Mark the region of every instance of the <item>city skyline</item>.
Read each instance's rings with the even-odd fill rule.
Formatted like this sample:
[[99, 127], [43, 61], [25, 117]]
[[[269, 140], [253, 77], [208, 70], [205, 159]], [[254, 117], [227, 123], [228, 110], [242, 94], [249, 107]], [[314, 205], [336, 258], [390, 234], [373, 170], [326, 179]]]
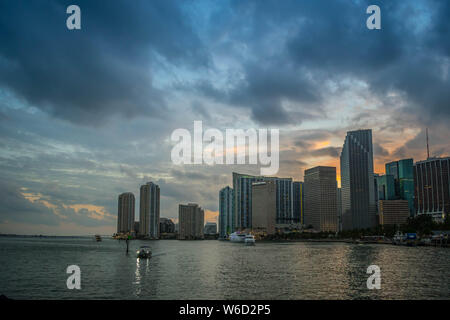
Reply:
[[[289, 181], [290, 185], [289, 189], [292, 194], [293, 190], [294, 183], [299, 183], [303, 184], [305, 181], [293, 181], [293, 178], [289, 177], [280, 178], [273, 176], [254, 176], [247, 174], [232, 172], [233, 176], [236, 175], [241, 176], [247, 178], [252, 178], [250, 182], [253, 183], [253, 181], [274, 181], [279, 183], [281, 181]], [[208, 217], [205, 216], [204, 225], [211, 223], [215, 223], [220, 227], [220, 220], [219, 209], [216, 213], [208, 210], [204, 210], [205, 213], [210, 213]], [[134, 200], [134, 193], [127, 191], [119, 195], [119, 203], [116, 214], [117, 215], [116, 226], [116, 231], [118, 232], [119, 219], [121, 215], [121, 197], [127, 195], [131, 195], [133, 198], [133, 207], [135, 206], [134, 201], [140, 203], [139, 199]], [[391, 176], [390, 174], [386, 174], [388, 166], [396, 163], [414, 159], [400, 159], [394, 160], [390, 159], [388, 163], [385, 163], [385, 167], [386, 169], [382, 176], [374, 176], [374, 179], [379, 178], [383, 178]], [[136, 217], [134, 221], [139, 223], [141, 222], [140, 218], [141, 214], [139, 213], [142, 209], [136, 211], [130, 216]], [[335, 167], [329, 167], [336, 169], [336, 179], [337, 187], [340, 180], [340, 166]], [[161, 217], [161, 219], [170, 219], [173, 223], [178, 224], [179, 220], [179, 212], [177, 217]], [[159, 186], [152, 182], [148, 182], [140, 186], [141, 192], [142, 194], [142, 187], [145, 187], [147, 185], [155, 185], [158, 189], [158, 197], [159, 195]], [[429, 156], [431, 157], [426, 160], [416, 161], [418, 163], [422, 163], [427, 161], [433, 161], [433, 159], [442, 159], [438, 157]], [[321, 167], [319, 163], [318, 167], [307, 168], [305, 171]], [[228, 185], [219, 190], [221, 191], [226, 188], [230, 188]], [[292, 216], [294, 216], [294, 208], [291, 208]], [[450, 159], [447, 157], [441, 157], [444, 159]], [[292, 206], [294, 202], [294, 199], [292, 199]], [[364, 131], [364, 129], [360, 129], [359, 131]], [[346, 134], [353, 132], [355, 131], [350, 131]], [[220, 202], [220, 193], [219, 195], [219, 204]], [[395, 193], [391, 189], [390, 192]], [[159, 235], [154, 238], [159, 238]], [[340, 190], [340, 184], [339, 188], [335, 188]], [[416, 162], [413, 162], [414, 166]], [[138, 208], [137, 204], [135, 208]], [[375, 158], [373, 160], [375, 163]], [[392, 189], [394, 186], [392, 184]], [[234, 191], [232, 188], [230, 190]], [[159, 222], [157, 225], [159, 226]], [[236, 213], [235, 211], [232, 212]]]
[[[425, 128], [429, 128], [431, 156], [450, 156], [448, 121], [450, 117], [448, 23], [450, 4], [446, 1], [389, 2], [381, 5], [383, 26], [382, 30], [368, 30], [365, 25], [367, 1], [287, 1], [282, 7], [270, 2], [197, 2], [137, 1], [134, 7], [124, 1], [114, 1], [106, 8], [93, 1], [78, 1], [83, 13], [83, 28], [77, 31], [66, 30], [64, 5], [53, 0], [38, 4], [7, 1], [2, 8], [4, 28], [0, 31], [3, 40], [0, 52], [0, 191], [7, 196], [0, 199], [0, 233], [66, 235], [113, 234], [117, 227], [117, 196], [130, 191], [136, 196], [135, 208], [139, 208], [139, 187], [151, 180], [161, 188], [160, 216], [177, 219], [178, 203], [198, 202], [205, 211], [205, 221], [217, 221], [219, 189], [232, 183], [232, 171], [259, 176], [259, 165], [213, 166], [177, 166], [170, 161], [170, 134], [177, 128], [192, 129], [193, 121], [202, 120], [205, 128], [280, 128], [280, 169], [276, 176], [304, 182], [303, 170], [317, 166], [334, 166], [340, 187], [339, 155], [347, 132], [371, 127], [373, 135], [374, 173], [385, 174], [385, 163], [412, 157], [414, 162], [427, 160]], [[33, 12], [28, 20], [22, 13]]]

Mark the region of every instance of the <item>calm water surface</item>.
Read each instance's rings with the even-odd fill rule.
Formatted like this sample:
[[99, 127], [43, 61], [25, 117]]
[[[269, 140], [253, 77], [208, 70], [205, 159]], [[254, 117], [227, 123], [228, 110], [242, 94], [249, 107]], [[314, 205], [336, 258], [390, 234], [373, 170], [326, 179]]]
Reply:
[[[384, 245], [359, 245], [336, 243], [258, 243], [253, 247], [221, 241], [184, 241], [170, 240], [130, 242], [130, 254], [125, 254], [125, 241], [106, 239], [98, 243], [91, 238], [25, 238], [1, 237], [0, 242], [0, 293], [15, 299], [450, 299], [450, 250], [445, 248], [403, 247]], [[81, 269], [81, 290], [68, 290], [66, 286], [66, 267], [76, 263]], [[381, 267], [381, 290], [368, 290], [366, 286], [367, 277], [366, 270], [371, 263]], [[138, 260], [135, 253], [141, 244], [151, 246], [154, 256], [151, 260]]]

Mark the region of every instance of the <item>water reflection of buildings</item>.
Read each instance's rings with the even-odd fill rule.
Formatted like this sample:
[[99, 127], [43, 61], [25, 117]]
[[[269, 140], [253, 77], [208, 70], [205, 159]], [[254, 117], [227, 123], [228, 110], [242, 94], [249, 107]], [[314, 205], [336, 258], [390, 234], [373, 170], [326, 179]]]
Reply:
[[[369, 290], [367, 287], [367, 280], [370, 275], [367, 272], [367, 268], [371, 265], [377, 265], [382, 268], [379, 252], [384, 248], [374, 245], [375, 246], [365, 245], [349, 245], [347, 248], [347, 252], [344, 258], [345, 260], [345, 281], [347, 284], [347, 289], [345, 292], [348, 296], [342, 298], [359, 299], [376, 299], [380, 298], [380, 290]], [[383, 280], [382, 282], [382, 289], [383, 287]]]

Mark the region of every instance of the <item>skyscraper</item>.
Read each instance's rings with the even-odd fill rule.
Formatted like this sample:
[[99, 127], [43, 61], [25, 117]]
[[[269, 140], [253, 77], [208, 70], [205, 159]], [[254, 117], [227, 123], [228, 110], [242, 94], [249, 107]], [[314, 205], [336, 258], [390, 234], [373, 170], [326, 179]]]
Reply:
[[160, 187], [152, 182], [148, 182], [148, 183], [140, 187], [140, 230], [139, 234], [142, 236], [157, 239], [159, 238], [160, 218]]
[[386, 163], [385, 165], [385, 169], [386, 173], [384, 174], [393, 176], [393, 177], [395, 184], [395, 189], [394, 191], [395, 195], [399, 195], [399, 187], [398, 183], [399, 175], [399, 165], [398, 161], [392, 161], [394, 162]]
[[341, 192], [341, 188], [337, 188], [337, 209], [338, 227], [338, 231], [342, 231], [342, 207]]
[[234, 194], [233, 189], [228, 186], [220, 190], [219, 195], [219, 238], [226, 238], [227, 234], [231, 234], [234, 230], [233, 218], [234, 216]]
[[276, 212], [276, 186], [274, 181], [268, 181], [266, 182], [256, 182], [252, 184], [252, 231], [257, 232], [264, 233], [270, 235], [275, 234]]
[[127, 192], [128, 193], [123, 193], [119, 195], [118, 200], [118, 214], [117, 233], [132, 233], [134, 229], [135, 209], [135, 197], [133, 193]]
[[192, 239], [202, 239], [204, 236], [204, 210], [195, 203], [190, 203], [186, 205], [180, 204], [179, 207], [179, 239], [185, 240]]
[[373, 164], [372, 130], [366, 130], [348, 131], [346, 137], [340, 157], [341, 173], [341, 194], [343, 222], [343, 230], [370, 228], [376, 226], [375, 212], [376, 208], [375, 203], [375, 198]]
[[397, 225], [401, 225], [406, 224], [409, 215], [408, 200], [397, 199], [399, 200], [379, 200], [379, 223], [381, 226], [392, 225], [390, 226]]
[[245, 175], [233, 172], [234, 207], [235, 228], [240, 229], [252, 228], [252, 223], [251, 219], [252, 213], [252, 185], [254, 182], [273, 181], [276, 185], [276, 205], [277, 209], [276, 214], [276, 223], [293, 223], [292, 185], [292, 178], [283, 178]]
[[379, 175], [375, 176], [376, 183], [377, 189], [377, 200], [394, 200], [399, 198], [396, 194], [395, 182], [394, 175], [388, 174], [384, 175]]
[[304, 183], [302, 182], [293, 182], [293, 222], [303, 224], [304, 210]]
[[414, 166], [413, 159], [404, 159], [402, 160], [396, 161], [385, 164], [386, 170], [386, 174], [390, 174], [394, 176], [395, 187], [396, 199], [400, 199], [407, 200], [408, 202], [410, 216], [415, 216], [414, 197]]
[[416, 162], [414, 166], [415, 203], [417, 214], [431, 214], [436, 221], [442, 221], [445, 217], [445, 215], [450, 213], [450, 157], [445, 158], [430, 158], [426, 160]]
[[304, 183], [305, 187], [308, 191], [305, 196], [305, 225], [312, 225], [315, 230], [322, 231], [327, 231], [338, 232], [337, 202], [338, 198], [337, 194], [336, 167], [331, 167], [319, 166], [305, 170], [304, 179]]

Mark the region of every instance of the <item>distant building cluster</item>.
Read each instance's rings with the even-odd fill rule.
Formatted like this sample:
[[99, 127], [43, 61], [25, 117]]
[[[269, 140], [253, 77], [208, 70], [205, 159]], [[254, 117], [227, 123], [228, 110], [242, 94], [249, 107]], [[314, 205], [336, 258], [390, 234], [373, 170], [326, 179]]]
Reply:
[[148, 239], [173, 238], [169, 236], [178, 234], [178, 239], [203, 239], [205, 234], [212, 236], [217, 235], [217, 223], [211, 223], [204, 224], [204, 210], [196, 204], [192, 203], [185, 205], [179, 204], [178, 225], [168, 218], [160, 217], [160, 189], [158, 185], [152, 182], [148, 182], [140, 187], [140, 212], [139, 221], [135, 221], [135, 196], [130, 192], [123, 193], [119, 195], [118, 204], [118, 212], [117, 237], [126, 237], [130, 236]]
[[119, 195], [118, 204], [118, 217], [117, 234], [127, 236], [136, 236], [138, 235], [145, 238], [158, 239], [161, 230], [160, 223], [160, 187], [152, 182], [148, 182], [140, 187], [140, 196], [139, 221], [135, 221], [135, 197], [133, 193], [129, 192], [123, 193]]
[[340, 175], [341, 187], [337, 188], [336, 167], [319, 166], [304, 170], [304, 182], [294, 181], [290, 178], [283, 178], [247, 175], [234, 172], [232, 177], [233, 185], [221, 189], [219, 193], [219, 237], [224, 238], [237, 230], [250, 230], [256, 233], [274, 234], [277, 228], [289, 227], [294, 228], [304, 228], [327, 232], [372, 228], [378, 225], [400, 225], [406, 223], [407, 219], [422, 214], [430, 214], [435, 221], [443, 221], [450, 210], [450, 158], [432, 158], [414, 163], [413, 159], [404, 159], [385, 163], [385, 175], [374, 174], [372, 129], [348, 131], [340, 155]]
[[178, 222], [177, 226], [170, 218], [160, 217], [160, 189], [158, 185], [152, 182], [148, 182], [140, 187], [140, 212], [139, 221], [135, 221], [135, 196], [130, 192], [123, 193], [119, 195], [118, 204], [118, 213], [117, 236], [120, 237], [132, 236], [147, 239], [172, 238], [167, 235], [178, 235], [178, 239], [204, 239], [204, 234], [216, 236], [217, 232], [217, 223], [211, 223], [204, 224], [204, 210], [196, 204], [192, 203], [179, 205]]

